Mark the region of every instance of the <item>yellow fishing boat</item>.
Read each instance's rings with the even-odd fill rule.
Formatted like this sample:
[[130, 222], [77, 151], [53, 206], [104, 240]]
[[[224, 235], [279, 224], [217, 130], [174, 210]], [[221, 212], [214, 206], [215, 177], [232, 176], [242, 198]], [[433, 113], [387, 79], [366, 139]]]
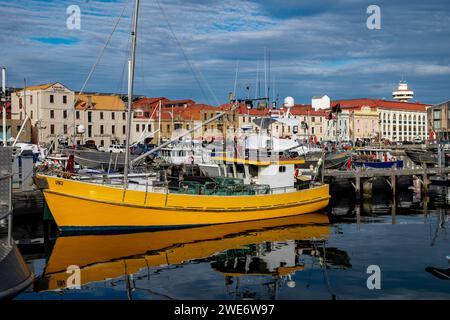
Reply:
[[271, 250], [279, 254], [275, 256], [266, 252], [265, 257], [271, 261], [269, 273], [276, 273], [280, 275], [286, 275], [302, 269], [295, 258], [298, 250], [287, 243], [291, 240], [323, 240], [328, 238], [330, 231], [328, 216], [319, 214], [310, 214], [300, 216], [266, 220], [185, 229], [110, 235], [86, 235], [63, 237], [57, 238], [45, 268], [43, 277], [36, 282], [35, 291], [42, 291], [62, 289], [66, 288], [68, 276], [67, 267], [75, 265], [80, 268], [80, 277], [81, 285], [134, 274], [145, 268], [180, 264], [189, 261], [206, 258], [223, 251], [233, 249], [242, 249], [249, 245], [271, 242], [280, 244], [285, 250]]
[[[129, 62], [129, 74], [125, 158], [124, 174], [119, 184], [106, 183], [109, 177], [95, 181], [86, 181], [76, 177], [71, 179], [46, 175], [37, 175], [36, 183], [43, 191], [46, 202], [60, 230], [121, 230], [151, 228], [175, 228], [228, 223], [285, 217], [314, 212], [326, 207], [330, 198], [328, 185], [310, 185], [306, 187], [295, 179], [295, 164], [303, 163], [303, 160], [282, 160], [271, 157], [260, 158], [260, 150], [256, 150], [256, 159], [239, 159], [235, 153], [233, 157], [214, 159], [221, 168], [221, 179], [200, 184], [195, 181], [180, 181], [176, 191], [167, 184], [167, 178], [162, 181], [149, 178], [131, 178], [128, 172], [132, 163], [138, 161], [201, 128], [205, 125], [224, 116], [226, 112], [220, 112], [190, 130], [130, 161], [129, 147], [132, 112], [133, 90], [139, 0], [135, 0], [131, 58]], [[276, 152], [269, 150], [267, 154], [273, 156]]]
[[327, 206], [330, 198], [328, 185], [309, 186], [299, 186], [295, 175], [295, 163], [299, 161], [247, 161], [227, 159], [222, 163], [224, 176], [219, 180], [203, 184], [188, 184], [189, 181], [183, 181], [178, 189], [170, 189], [167, 185], [163, 186], [152, 178], [130, 178], [127, 189], [121, 184], [104, 184], [97, 182], [77, 180], [45, 175], [38, 175], [35, 180], [37, 185], [41, 187], [47, 204], [60, 230], [65, 231], [124, 230], [151, 228], [178, 228], [286, 217], [319, 211]]

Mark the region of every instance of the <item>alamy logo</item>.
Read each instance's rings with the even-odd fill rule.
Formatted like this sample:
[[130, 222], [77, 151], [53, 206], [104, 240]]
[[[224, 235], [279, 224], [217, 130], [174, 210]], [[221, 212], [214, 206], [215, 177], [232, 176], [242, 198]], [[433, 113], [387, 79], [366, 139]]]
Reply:
[[367, 28], [371, 30], [377, 29], [377, 30], [381, 29], [381, 10], [379, 6], [375, 5], [370, 5], [367, 9], [367, 14], [371, 14], [367, 19], [366, 24]]
[[67, 279], [66, 286], [69, 289], [81, 289], [81, 272], [79, 266], [75, 265], [71, 265], [67, 268], [66, 273], [71, 274]]
[[77, 5], [71, 5], [67, 8], [66, 12], [69, 16], [66, 21], [66, 23], [67, 29], [72, 30], [80, 30], [81, 28], [81, 10], [79, 6]]
[[368, 289], [371, 290], [377, 289], [381, 289], [381, 270], [379, 266], [377, 265], [371, 265], [367, 267], [367, 274], [371, 274], [370, 275], [367, 280], [366, 284]]

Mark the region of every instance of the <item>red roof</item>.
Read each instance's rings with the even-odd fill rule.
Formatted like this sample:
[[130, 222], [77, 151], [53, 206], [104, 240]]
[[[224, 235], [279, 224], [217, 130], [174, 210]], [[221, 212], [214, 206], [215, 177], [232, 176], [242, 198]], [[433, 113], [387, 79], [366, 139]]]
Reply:
[[169, 100], [163, 103], [163, 106], [167, 106], [176, 105], [174, 106], [181, 105], [187, 105], [189, 106], [195, 104], [195, 101], [188, 99], [184, 99], [182, 100]]
[[329, 112], [329, 110], [328, 109], [324, 110], [325, 109], [317, 110], [317, 111], [313, 109], [310, 105], [294, 105], [290, 112], [294, 115], [299, 115], [322, 116], [326, 116]]
[[138, 100], [133, 103], [133, 109], [140, 109], [145, 110], [159, 105], [160, 101], [163, 104], [170, 100], [164, 97], [156, 97], [154, 98], [142, 98]]
[[[180, 118], [187, 121], [192, 120], [201, 120], [201, 111], [204, 110], [220, 111], [220, 109], [216, 107], [204, 104], [193, 104], [186, 107], [179, 107], [179, 106], [171, 108], [162, 108], [161, 119], [164, 120], [170, 120]], [[141, 118], [143, 119], [152, 117], [155, 120], [159, 118], [158, 110], [160, 105], [158, 103], [150, 107], [146, 108], [142, 116], [135, 116], [135, 118]]]
[[426, 111], [426, 107], [430, 105], [419, 103], [402, 102], [377, 99], [364, 98], [360, 99], [338, 100], [331, 101], [331, 105], [335, 105], [338, 103], [340, 103], [341, 108], [350, 109], [352, 108], [359, 109], [364, 106], [366, 106], [374, 108], [395, 109], [413, 111]]

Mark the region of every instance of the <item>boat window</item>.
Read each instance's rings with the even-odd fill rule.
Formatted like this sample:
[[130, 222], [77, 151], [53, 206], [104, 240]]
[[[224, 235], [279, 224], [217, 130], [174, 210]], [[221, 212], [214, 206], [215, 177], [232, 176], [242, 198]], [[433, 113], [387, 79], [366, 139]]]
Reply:
[[258, 174], [258, 167], [254, 165], [250, 165], [249, 168], [249, 173], [251, 177], [256, 177]]
[[284, 166], [279, 166], [279, 172], [281, 173], [286, 172], [286, 167]]

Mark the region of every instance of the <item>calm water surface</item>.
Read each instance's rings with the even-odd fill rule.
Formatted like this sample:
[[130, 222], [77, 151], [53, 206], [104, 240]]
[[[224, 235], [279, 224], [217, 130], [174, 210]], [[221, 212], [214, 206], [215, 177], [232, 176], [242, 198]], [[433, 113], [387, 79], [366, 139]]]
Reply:
[[[330, 299], [334, 296], [339, 299], [450, 299], [450, 281], [441, 279], [428, 271], [430, 267], [447, 270], [450, 266], [445, 256], [450, 256], [449, 215], [447, 208], [449, 193], [447, 188], [433, 186], [428, 197], [424, 199], [412, 189], [401, 190], [394, 201], [387, 196], [388, 192], [376, 192], [372, 198], [358, 205], [343, 186], [331, 191], [335, 196], [328, 211], [339, 218], [329, 219], [327, 212], [284, 219], [182, 230], [124, 234], [57, 237], [43, 241], [43, 226], [16, 219], [15, 236], [21, 243], [19, 247], [27, 262], [38, 278], [33, 286], [15, 299]], [[381, 270], [381, 290], [367, 289], [367, 268], [376, 264]], [[67, 269], [72, 264], [81, 268], [81, 290], [66, 289], [68, 276]]]

